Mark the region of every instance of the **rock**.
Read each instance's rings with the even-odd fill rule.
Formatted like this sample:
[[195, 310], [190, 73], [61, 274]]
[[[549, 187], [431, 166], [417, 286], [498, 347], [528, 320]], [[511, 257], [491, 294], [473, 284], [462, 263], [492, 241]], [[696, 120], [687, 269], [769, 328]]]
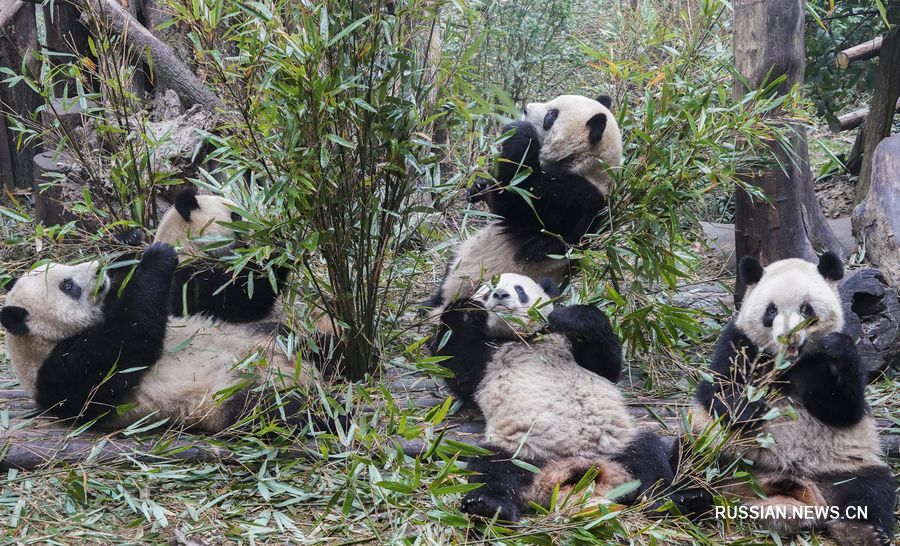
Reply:
[[849, 272], [840, 285], [839, 292], [844, 306], [845, 324], [844, 332], [855, 339], [859, 338], [858, 347], [861, 357], [872, 375], [887, 367], [900, 368], [900, 301], [896, 290], [887, 284], [884, 274], [877, 269], [867, 268]]
[[[150, 165], [151, 171], [170, 173], [175, 178], [192, 178], [198, 176], [198, 168], [205, 162], [207, 149], [205, 134], [214, 130], [218, 121], [215, 115], [196, 105], [171, 119], [147, 122], [143, 128], [150, 140], [157, 143], [157, 147], [151, 151]], [[181, 188], [176, 185], [170, 187], [173, 193], [172, 198]], [[137, 133], [133, 133], [131, 137], [136, 139], [143, 138]], [[177, 105], [172, 104], [172, 112], [177, 111]]]
[[872, 179], [867, 196], [853, 211], [852, 220], [854, 234], [858, 240], [865, 241], [865, 247], [868, 258], [880, 269], [891, 286], [900, 287], [900, 134], [881, 140], [873, 154]]

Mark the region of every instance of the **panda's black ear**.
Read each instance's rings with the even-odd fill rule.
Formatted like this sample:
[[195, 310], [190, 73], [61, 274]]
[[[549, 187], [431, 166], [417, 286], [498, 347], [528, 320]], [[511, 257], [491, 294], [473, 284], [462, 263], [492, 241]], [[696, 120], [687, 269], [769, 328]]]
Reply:
[[751, 256], [744, 256], [740, 262], [738, 271], [740, 278], [746, 286], [754, 286], [759, 282], [763, 274], [763, 268], [757, 260]]
[[556, 282], [549, 278], [545, 277], [539, 281], [539, 285], [550, 298], [556, 298], [560, 296], [561, 292], [560, 288]]
[[819, 258], [819, 262], [817, 268], [819, 272], [826, 280], [834, 282], [842, 279], [844, 275], [844, 269], [841, 259], [834, 253], [829, 251], [822, 254]]
[[589, 130], [589, 141], [591, 145], [595, 144], [600, 141], [602, 137], [607, 124], [607, 119], [605, 113], [598, 113], [589, 119], [586, 124]]
[[193, 188], [187, 188], [178, 194], [175, 199], [175, 208], [185, 221], [190, 221], [191, 211], [199, 209], [200, 207], [197, 197], [197, 190]]
[[15, 306], [4, 306], [0, 312], [0, 323], [11, 335], [23, 335], [27, 334], [29, 330], [26, 323], [28, 319], [29, 314], [27, 310], [21, 307]]
[[596, 99], [596, 100], [608, 109], [611, 108], [612, 103], [612, 99], [610, 96], [606, 95], [599, 95]]
[[11, 290], [18, 280], [18, 278], [17, 277], [13, 277], [0, 287], [1, 288], [7, 291]]

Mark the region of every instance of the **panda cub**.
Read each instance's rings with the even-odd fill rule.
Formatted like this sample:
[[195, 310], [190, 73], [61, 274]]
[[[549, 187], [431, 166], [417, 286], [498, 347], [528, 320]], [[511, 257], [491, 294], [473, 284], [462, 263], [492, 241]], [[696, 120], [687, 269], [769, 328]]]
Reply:
[[[513, 132], [502, 145], [495, 181], [478, 183], [470, 190], [470, 201], [486, 201], [491, 212], [499, 217], [460, 245], [448, 265], [440, 287], [425, 305], [433, 308], [432, 317], [455, 298], [466, 298], [486, 279], [507, 272], [519, 273], [535, 279], [547, 277], [560, 284], [567, 276], [568, 260], [558, 258], [566, 253], [567, 246], [577, 244], [590, 229], [598, 213], [605, 204], [612, 182], [610, 171], [621, 163], [622, 147], [621, 133], [615, 118], [610, 111], [611, 99], [605, 95], [595, 99], [574, 95], [564, 95], [545, 103], [527, 104], [523, 118], [504, 127], [503, 133]], [[530, 194], [530, 200], [523, 197], [522, 192]]]
[[[308, 383], [310, 377], [304, 361], [298, 366], [274, 346], [273, 335], [259, 326], [217, 322], [203, 316], [169, 318], [169, 293], [178, 260], [175, 250], [167, 244], [153, 244], [145, 250], [130, 281], [119, 291], [97, 262], [68, 265], [53, 263], [42, 265], [14, 280], [0, 314], [13, 371], [23, 387], [40, 406], [61, 418], [80, 423], [94, 422], [115, 428], [127, 426], [148, 416], [210, 432], [219, 432], [243, 418], [270, 390], [268, 379], [272, 379], [276, 386]], [[288, 404], [276, 413], [295, 417], [297, 409]], [[216, 397], [222, 390], [236, 393], [220, 403]]]
[[[740, 311], [719, 337], [710, 369], [711, 381], [701, 381], [695, 396], [693, 427], [697, 433], [719, 416], [739, 434], [725, 449], [726, 455], [752, 461], [755, 478], [765, 497], [761, 498], [745, 486], [737, 485], [730, 492], [742, 498], [745, 505], [767, 508], [787, 508], [787, 518], [765, 517], [760, 522], [779, 533], [791, 534], [807, 530], [825, 528], [839, 544], [889, 544], [893, 525], [896, 483], [881, 456], [876, 427], [864, 397], [866, 374], [853, 340], [842, 332], [844, 319], [836, 284], [843, 276], [843, 266], [836, 254], [824, 253], [816, 265], [800, 259], [783, 259], [763, 268], [754, 258], [744, 257], [738, 270], [747, 288]], [[839, 518], [802, 519], [791, 517], [791, 508], [807, 506], [838, 506]], [[843, 519], [847, 506], [867, 507], [867, 519]], [[774, 391], [774, 396], [764, 400], [749, 396], [753, 390], [768, 387]], [[776, 369], [776, 354], [784, 353], [788, 362]], [[768, 448], [757, 442], [755, 438], [768, 438]]]
[[[614, 385], [622, 368], [622, 348], [604, 313], [594, 306], [578, 305], [554, 308], [550, 300], [560, 294], [554, 282], [545, 279], [540, 285], [522, 274], [503, 273], [494, 287], [484, 286], [470, 299], [453, 302], [441, 316], [441, 323], [430, 347], [436, 356], [450, 357], [441, 363], [456, 375], [447, 383], [453, 394], [467, 405], [480, 407], [486, 421], [486, 438], [495, 454], [474, 459], [469, 466], [476, 474], [470, 479], [484, 485], [464, 496], [461, 509], [475, 515], [516, 521], [531, 501], [546, 504], [555, 486], [570, 490], [592, 466], [598, 469], [594, 493], [600, 497], [615, 487], [637, 479], [641, 485], [624, 500], [630, 502], [645, 496], [654, 486], [668, 487], [673, 477], [661, 439], [652, 432], [639, 429], [627, 411], [622, 395]], [[529, 312], [547, 317], [550, 333], [528, 334], [533, 327]], [[542, 469], [537, 475], [512, 463], [513, 455]]]
[[[170, 298], [171, 312], [175, 315], [190, 315], [202, 313], [231, 322], [251, 322], [261, 320], [270, 316], [288, 275], [287, 267], [275, 267], [275, 288], [264, 270], [255, 268], [250, 264], [235, 276], [228, 268], [210, 262], [209, 258], [221, 257], [232, 251], [239, 241], [234, 231], [228, 224], [241, 221], [241, 216], [235, 209], [235, 203], [223, 197], [214, 195], [198, 195], [196, 189], [188, 188], [178, 194], [173, 205], [162, 218], [156, 233], [155, 241], [178, 247], [180, 264], [175, 273]], [[209, 251], [200, 250], [200, 238], [212, 241], [224, 238], [235, 242]]]

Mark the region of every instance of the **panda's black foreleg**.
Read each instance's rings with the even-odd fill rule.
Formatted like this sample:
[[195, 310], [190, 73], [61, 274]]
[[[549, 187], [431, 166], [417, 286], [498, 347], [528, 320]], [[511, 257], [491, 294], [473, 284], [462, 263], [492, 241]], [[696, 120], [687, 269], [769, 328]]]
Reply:
[[526, 492], [533, 482], [535, 474], [513, 463], [512, 454], [501, 449], [489, 446], [488, 449], [495, 451], [493, 455], [477, 457], [468, 463], [469, 469], [477, 473], [469, 478], [469, 483], [481, 483], [481, 487], [466, 494], [461, 502], [460, 509], [469, 514], [489, 518], [497, 517], [506, 521], [517, 521], [527, 507]]
[[168, 294], [172, 275], [177, 264], [177, 257], [173, 247], [163, 244], [154, 244], [145, 250], [135, 273], [118, 299], [113, 294], [106, 297], [113, 302], [108, 306], [104, 322], [57, 344], [38, 372], [36, 387], [36, 398], [38, 403], [64, 418], [76, 418], [77, 422], [89, 421], [99, 417], [125, 402], [132, 390], [139, 385], [143, 376], [161, 357], [164, 347], [168, 317]]
[[475, 407], [474, 395], [484, 375], [486, 365], [490, 361], [493, 350], [490, 339], [485, 336], [487, 313], [481, 304], [472, 299], [452, 304], [441, 314], [441, 326], [430, 341], [430, 348], [435, 356], [450, 357], [439, 363], [453, 372], [454, 377], [447, 379], [447, 384], [454, 396], [470, 407]]
[[752, 428], [766, 411], [766, 403], [762, 400], [749, 400], [748, 386], [753, 380], [751, 367], [758, 354], [754, 344], [731, 322], [720, 334], [709, 370], [712, 381], [700, 380], [694, 399], [713, 415], [722, 416], [728, 425], [744, 428]]
[[618, 337], [613, 330], [608, 318], [604, 312], [596, 307], [588, 305], [573, 305], [556, 309], [550, 313], [548, 319], [551, 331], [565, 335], [572, 345], [574, 357], [579, 365], [588, 370], [592, 371], [614, 383], [618, 381], [623, 365], [622, 348]]
[[[502, 129], [504, 133], [512, 130], [516, 131], [503, 143], [497, 167], [496, 184], [483, 183], [476, 186], [470, 196], [470, 200], [484, 200], [493, 213], [516, 225], [540, 226], [540, 222], [529, 198], [518, 190], [531, 193], [543, 178], [540, 162], [540, 145], [536, 129], [528, 121], [517, 121], [507, 125]], [[510, 190], [509, 186], [514, 186], [517, 190]]]
[[821, 422], [834, 426], [848, 426], [856, 423], [863, 418], [866, 410], [865, 393], [865, 376], [857, 349], [851, 337], [839, 332], [827, 334], [823, 339], [813, 343], [811, 351], [805, 355], [801, 353], [801, 357], [786, 374], [794, 391], [799, 395], [805, 408]]
[[826, 522], [826, 527], [834, 539], [840, 544], [887, 545], [891, 543], [892, 531], [896, 521], [894, 514], [897, 483], [888, 466], [873, 466], [849, 472], [828, 474], [817, 477], [817, 481], [829, 505], [838, 507], [839, 519]]

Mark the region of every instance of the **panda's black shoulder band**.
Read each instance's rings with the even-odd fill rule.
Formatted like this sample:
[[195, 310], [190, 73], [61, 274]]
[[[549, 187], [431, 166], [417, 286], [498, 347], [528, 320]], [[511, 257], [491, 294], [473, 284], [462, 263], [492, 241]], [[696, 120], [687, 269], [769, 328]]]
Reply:
[[191, 212], [200, 208], [197, 198], [197, 190], [194, 188], [187, 188], [178, 194], [175, 199], [175, 208], [185, 221], [190, 221]]

